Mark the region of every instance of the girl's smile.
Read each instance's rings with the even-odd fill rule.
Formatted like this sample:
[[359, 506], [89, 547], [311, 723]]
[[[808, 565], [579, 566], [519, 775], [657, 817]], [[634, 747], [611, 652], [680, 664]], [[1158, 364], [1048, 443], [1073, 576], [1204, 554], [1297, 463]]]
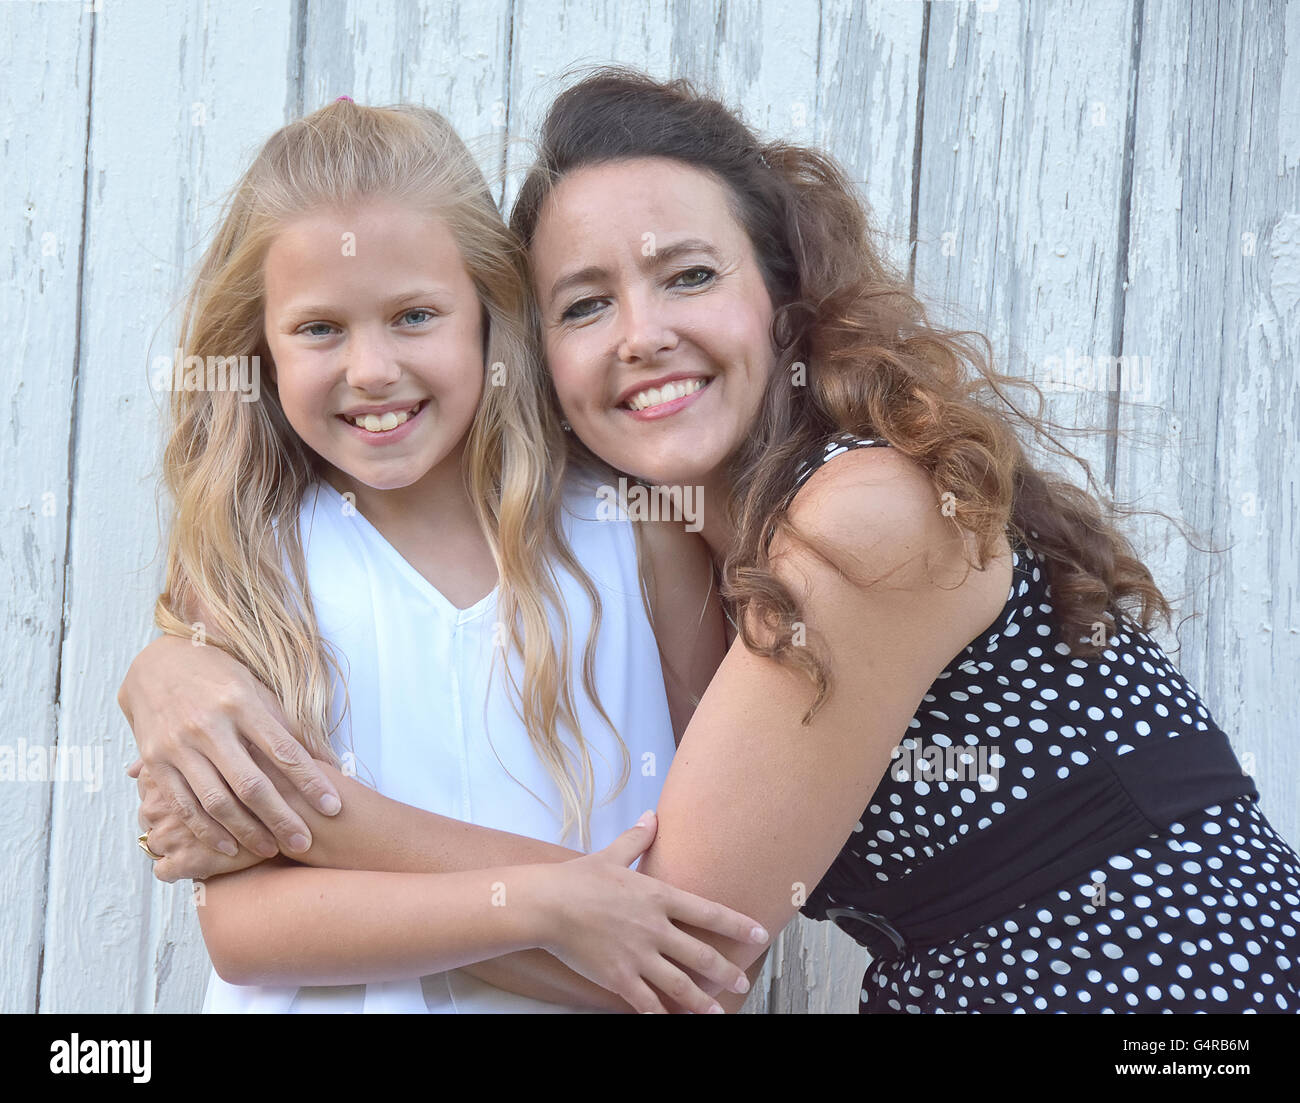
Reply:
[[428, 405], [427, 400], [422, 399], [414, 403], [390, 403], [384, 406], [359, 408], [337, 415], [359, 434], [359, 438], [378, 446], [405, 439], [416, 419]]

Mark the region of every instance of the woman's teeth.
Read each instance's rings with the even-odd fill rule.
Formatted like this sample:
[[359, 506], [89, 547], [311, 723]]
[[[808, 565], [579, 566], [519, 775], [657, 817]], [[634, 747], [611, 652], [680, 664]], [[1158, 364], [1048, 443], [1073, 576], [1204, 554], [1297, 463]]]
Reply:
[[423, 403], [419, 403], [405, 411], [390, 411], [381, 415], [369, 414], [353, 417], [344, 414], [344, 419], [353, 425], [373, 433], [390, 431], [404, 423], [418, 412]]
[[633, 411], [640, 411], [684, 397], [701, 389], [708, 380], [700, 378], [671, 382], [660, 388], [650, 388], [636, 394], [624, 404]]

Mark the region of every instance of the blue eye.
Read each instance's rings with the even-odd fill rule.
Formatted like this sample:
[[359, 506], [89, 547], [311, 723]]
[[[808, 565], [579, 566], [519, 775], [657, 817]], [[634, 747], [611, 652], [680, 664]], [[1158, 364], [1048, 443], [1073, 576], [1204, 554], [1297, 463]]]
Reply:
[[433, 311], [423, 308], [413, 308], [404, 312], [402, 316], [403, 319], [408, 319], [413, 315], [422, 315], [426, 318], [411, 324], [420, 325], [425, 320], [431, 319], [436, 316]]
[[318, 322], [316, 323], [310, 323], [300, 329], [299, 332], [309, 336], [318, 337], [327, 336], [327, 333], [315, 333], [311, 331], [323, 328], [327, 330], [331, 330], [335, 328], [328, 323]]

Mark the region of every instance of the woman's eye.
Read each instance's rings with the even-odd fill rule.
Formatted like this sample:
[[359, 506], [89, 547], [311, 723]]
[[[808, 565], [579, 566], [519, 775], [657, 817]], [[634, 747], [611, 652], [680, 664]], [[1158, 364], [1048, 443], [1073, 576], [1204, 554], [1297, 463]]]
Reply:
[[416, 321], [410, 324], [419, 325], [435, 316], [433, 311], [423, 308], [414, 308], [403, 313], [402, 320], [409, 320], [412, 315], [422, 316]]
[[561, 321], [579, 320], [592, 314], [599, 304], [600, 300], [588, 298], [574, 303], [561, 314]]
[[335, 328], [327, 323], [319, 322], [317, 323], [310, 323], [300, 328], [298, 332], [305, 335], [315, 337], [327, 336], [329, 332], [313, 332], [321, 330], [329, 331]]
[[677, 283], [688, 288], [704, 286], [714, 278], [715, 272], [707, 267], [693, 267], [682, 272], [675, 278]]

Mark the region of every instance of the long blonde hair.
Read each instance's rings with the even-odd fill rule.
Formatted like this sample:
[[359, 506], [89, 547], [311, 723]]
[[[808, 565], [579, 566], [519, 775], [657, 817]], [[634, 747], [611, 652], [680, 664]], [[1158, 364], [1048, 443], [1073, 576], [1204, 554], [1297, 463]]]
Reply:
[[[504, 643], [523, 658], [523, 688], [505, 664], [514, 706], [563, 800], [563, 837], [580, 825], [581, 846], [588, 849], [594, 775], [589, 748], [579, 728], [569, 676], [570, 630], [551, 564], [565, 568], [585, 590], [594, 610], [583, 656], [583, 686], [599, 714], [614, 732], [623, 759], [619, 790], [629, 777], [629, 753], [599, 701], [594, 682], [595, 643], [601, 617], [600, 595], [574, 556], [559, 525], [566, 451], [557, 417], [541, 394], [542, 375], [526, 325], [527, 279], [524, 254], [501, 218], [485, 180], [464, 144], [441, 114], [413, 104], [370, 108], [342, 99], [282, 128], [269, 139], [226, 199], [222, 221], [187, 294], [178, 343], [182, 356], [271, 358], [264, 336], [264, 258], [283, 224], [315, 208], [344, 206], [364, 196], [392, 199], [446, 220], [484, 309], [486, 380], [464, 451], [467, 490], [491, 548], [499, 575], [498, 614]], [[292, 730], [313, 756], [338, 764], [331, 742], [332, 677], [346, 678], [315, 623], [297, 517], [303, 493], [320, 476], [322, 461], [296, 436], [283, 412], [272, 380], [263, 372], [261, 401], [243, 401], [238, 389], [173, 389], [170, 432], [163, 456], [164, 478], [173, 505], [165, 589], [156, 603], [155, 623], [168, 634], [192, 636], [189, 614], [201, 609], [205, 637], [237, 659], [280, 698]], [[560, 640], [553, 639], [547, 606], [559, 612]], [[572, 748], [561, 737], [561, 727], [572, 732]]]

